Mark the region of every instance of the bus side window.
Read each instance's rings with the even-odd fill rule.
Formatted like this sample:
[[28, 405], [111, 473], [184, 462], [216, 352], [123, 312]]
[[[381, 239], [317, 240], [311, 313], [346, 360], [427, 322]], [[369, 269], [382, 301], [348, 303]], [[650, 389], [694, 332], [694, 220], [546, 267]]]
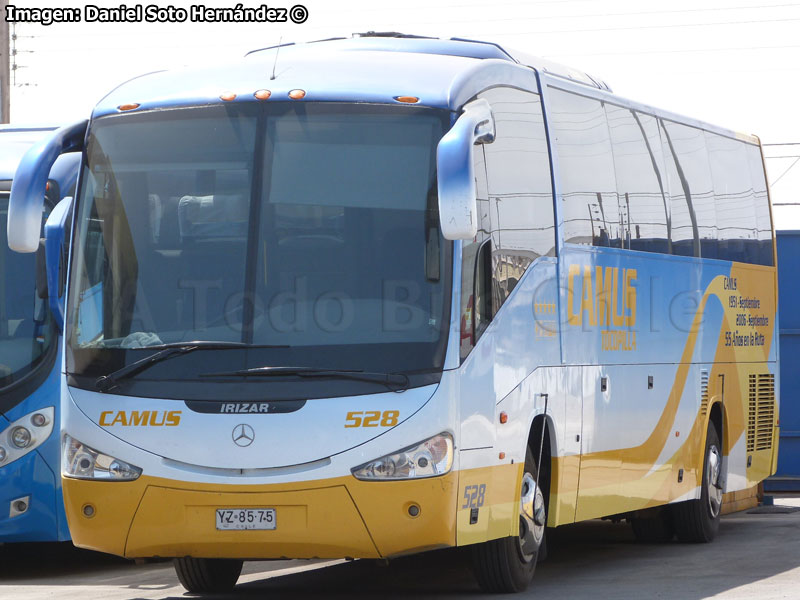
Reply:
[[609, 128], [603, 103], [597, 100], [550, 87], [549, 92], [552, 100], [548, 118], [554, 133], [558, 158], [558, 175], [561, 186], [564, 242], [607, 247], [621, 248], [624, 237], [623, 223], [626, 219], [626, 213], [618, 194]]
[[718, 259], [742, 262], [752, 262], [758, 251], [755, 232], [756, 224], [754, 188], [751, 184], [745, 142], [705, 131], [706, 145], [708, 150], [714, 189], [718, 242]]
[[671, 200], [671, 219], [672, 253], [678, 255], [712, 258], [718, 258], [714, 189], [703, 130], [661, 119], [663, 146]]
[[627, 108], [605, 104], [612, 144], [618, 194], [621, 204], [621, 214], [626, 216], [623, 222], [623, 248], [647, 252], [670, 253], [668, 228], [669, 200], [664, 172], [662, 149], [657, 120], [653, 116], [635, 112]]
[[761, 149], [754, 145], [747, 145], [747, 154], [751, 183], [753, 187], [755, 199], [756, 227], [756, 233], [758, 244], [758, 254], [755, 260], [751, 261], [757, 264], [772, 266], [774, 261], [773, 248], [772, 225], [766, 179]]

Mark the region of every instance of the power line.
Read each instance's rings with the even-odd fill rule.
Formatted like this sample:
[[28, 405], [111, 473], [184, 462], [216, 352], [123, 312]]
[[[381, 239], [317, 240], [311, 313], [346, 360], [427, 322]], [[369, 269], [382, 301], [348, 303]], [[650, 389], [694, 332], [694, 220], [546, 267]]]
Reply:
[[[695, 53], [719, 52], [740, 51], [767, 50], [800, 49], [800, 45], [794, 45], [789, 45], [737, 47], [706, 48], [688, 49], [652, 50], [637, 50], [634, 55], [651, 54]], [[623, 51], [619, 52], [593, 52], [589, 54], [584, 53], [564, 54], [556, 54], [552, 56], [565, 57], [596, 56], [627, 56], [631, 55], [631, 51]]]
[[799, 161], [800, 163], [800, 157], [798, 157], [781, 175], [770, 184], [773, 188]]
[[554, 30], [544, 30], [520, 32], [488, 32], [483, 35], [506, 35], [510, 36], [527, 35], [562, 34], [565, 33], [590, 33], [612, 31], [643, 30], [646, 29], [666, 29], [700, 27], [735, 25], [747, 25], [779, 22], [784, 23], [789, 22], [800, 21], [800, 18], [780, 18], [778, 19], [751, 20], [716, 22], [675, 24], [665, 25], [645, 25], [621, 27], [582, 29]]

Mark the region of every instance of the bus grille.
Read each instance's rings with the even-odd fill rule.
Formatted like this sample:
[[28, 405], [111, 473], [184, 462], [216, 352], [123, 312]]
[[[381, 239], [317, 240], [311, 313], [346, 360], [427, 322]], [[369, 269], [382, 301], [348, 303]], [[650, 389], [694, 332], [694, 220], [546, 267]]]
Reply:
[[771, 449], [772, 445], [775, 410], [775, 386], [773, 374], [750, 374], [749, 379], [749, 407], [747, 437], [747, 452]]
[[707, 369], [702, 369], [700, 372], [700, 397], [701, 401], [700, 410], [700, 415], [706, 415], [708, 410], [709, 396], [709, 374]]

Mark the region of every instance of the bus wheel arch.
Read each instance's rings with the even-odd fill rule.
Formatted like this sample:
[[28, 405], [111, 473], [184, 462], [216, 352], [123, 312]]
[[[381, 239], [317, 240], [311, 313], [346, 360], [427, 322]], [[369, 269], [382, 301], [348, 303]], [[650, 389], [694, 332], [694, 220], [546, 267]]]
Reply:
[[[555, 445], [556, 440], [553, 421], [548, 415], [539, 414], [534, 417], [530, 427], [526, 445], [531, 451], [539, 473], [539, 481], [544, 497], [548, 516], [549, 514], [549, 503], [553, 471], [552, 458], [558, 454]], [[542, 457], [538, 456], [541, 448]], [[542, 435], [545, 436], [542, 442]]]
[[727, 428], [725, 425], [727, 420], [722, 401], [717, 401], [712, 404], [709, 413], [709, 423], [712, 423], [716, 430], [722, 450], [725, 448], [726, 439], [725, 432]]

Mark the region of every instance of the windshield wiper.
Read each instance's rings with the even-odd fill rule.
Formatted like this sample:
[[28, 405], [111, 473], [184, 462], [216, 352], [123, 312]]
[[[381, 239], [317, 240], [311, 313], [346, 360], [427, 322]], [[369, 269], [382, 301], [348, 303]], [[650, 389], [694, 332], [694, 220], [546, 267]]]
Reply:
[[407, 375], [400, 373], [366, 372], [362, 370], [327, 369], [310, 367], [276, 366], [266, 366], [233, 371], [201, 374], [201, 377], [208, 377], [255, 376], [262, 377], [295, 376], [306, 378], [335, 378], [348, 379], [382, 384], [394, 391], [402, 391], [408, 388], [409, 380]]
[[159, 362], [175, 356], [203, 349], [280, 348], [285, 348], [289, 346], [261, 345], [251, 345], [240, 342], [202, 341], [189, 341], [154, 345], [136, 349], [157, 350], [158, 351], [108, 374], [100, 377], [96, 381], [96, 386], [99, 391], [106, 392], [117, 386], [120, 380], [136, 374]]

